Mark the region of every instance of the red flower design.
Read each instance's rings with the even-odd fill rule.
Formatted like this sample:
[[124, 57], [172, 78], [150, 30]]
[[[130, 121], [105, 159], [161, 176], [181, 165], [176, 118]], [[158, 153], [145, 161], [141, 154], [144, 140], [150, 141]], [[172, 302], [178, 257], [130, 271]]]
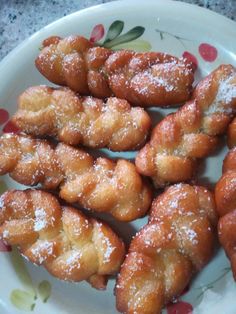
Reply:
[[193, 309], [192, 305], [186, 302], [182, 301], [178, 301], [177, 303], [169, 304], [166, 309], [168, 314], [191, 314], [193, 313]]
[[8, 121], [5, 125], [3, 129], [3, 133], [18, 133], [21, 131], [11, 122], [13, 121]]
[[218, 53], [216, 48], [215, 47], [211, 45], [206, 43], [201, 43], [199, 47], [199, 53], [204, 60], [208, 62], [212, 62], [216, 60], [217, 56]]
[[11, 251], [11, 246], [6, 245], [3, 241], [3, 240], [0, 239], [0, 252], [7, 252]]
[[7, 110], [1, 108], [0, 111], [0, 125], [6, 123], [9, 118], [9, 114]]
[[103, 38], [105, 32], [104, 27], [102, 24], [99, 24], [95, 26], [92, 31], [90, 37], [90, 42], [94, 43], [98, 41]]
[[192, 62], [194, 66], [194, 70], [196, 70], [198, 66], [198, 61], [196, 57], [191, 53], [187, 51], [184, 51], [182, 55], [182, 56], [188, 60], [188, 61]]

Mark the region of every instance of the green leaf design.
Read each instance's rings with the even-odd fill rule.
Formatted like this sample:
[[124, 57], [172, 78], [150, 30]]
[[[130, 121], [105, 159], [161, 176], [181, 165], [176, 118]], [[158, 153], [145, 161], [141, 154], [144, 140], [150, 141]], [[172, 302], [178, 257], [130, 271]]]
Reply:
[[51, 294], [51, 284], [47, 281], [45, 280], [39, 283], [41, 284], [38, 285], [38, 289], [39, 295], [43, 302], [46, 303], [49, 298]]
[[0, 181], [0, 194], [4, 193], [8, 188], [5, 182], [1, 180]]
[[113, 50], [128, 49], [135, 50], [133, 51], [141, 52], [150, 51], [152, 47], [150, 43], [149, 42], [145, 40], [138, 39], [127, 43], [125, 43], [118, 45], [112, 47]]
[[33, 311], [35, 306], [35, 300], [34, 296], [30, 293], [19, 289], [16, 289], [12, 291], [10, 297], [11, 302], [14, 306], [20, 310], [29, 311]]
[[144, 33], [145, 29], [145, 28], [141, 26], [137, 26], [130, 30], [126, 33], [104, 44], [103, 46], [107, 48], [111, 48], [118, 45], [132, 41], [140, 37]]
[[122, 21], [117, 20], [113, 22], [110, 26], [107, 33], [106, 37], [104, 41], [104, 44], [111, 41], [112, 40], [119, 36], [122, 31], [124, 27], [124, 22]]
[[29, 274], [22, 257], [20, 255], [17, 249], [14, 247], [10, 255], [10, 258], [14, 268], [16, 274], [21, 282], [25, 287], [30, 294], [34, 297], [36, 297], [36, 291], [33, 285], [32, 278], [31, 280], [30, 274]]

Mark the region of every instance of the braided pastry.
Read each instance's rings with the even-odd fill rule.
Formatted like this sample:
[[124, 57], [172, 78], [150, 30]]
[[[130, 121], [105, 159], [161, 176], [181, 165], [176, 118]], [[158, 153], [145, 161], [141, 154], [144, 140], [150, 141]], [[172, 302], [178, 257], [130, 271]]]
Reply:
[[154, 129], [152, 133], [150, 142], [141, 149], [136, 158], [136, 167], [141, 174], [152, 177], [156, 186], [164, 186], [170, 183], [190, 180], [193, 177], [197, 167], [197, 160], [205, 157], [212, 153], [217, 146], [218, 140], [218, 136], [226, 131], [227, 127], [236, 111], [236, 69], [230, 65], [222, 65], [214, 71], [200, 82], [195, 89], [192, 100], [188, 102], [176, 112], [164, 118]]
[[116, 97], [124, 99], [135, 105], [150, 106], [163, 106], [177, 104], [187, 100], [190, 96], [194, 75], [193, 65], [185, 59], [179, 59], [168, 54], [154, 52], [138, 53], [128, 50], [115, 51], [101, 47], [95, 46], [83, 37], [77, 36], [70, 36], [63, 39], [55, 36], [47, 38], [43, 43], [43, 48], [35, 62], [38, 69], [48, 80], [56, 84], [67, 86], [83, 95], [91, 94], [96, 97], [103, 98], [109, 97], [114, 94]]
[[125, 314], [156, 314], [160, 313], [165, 304], [171, 301], [181, 293], [187, 285], [194, 274], [206, 265], [213, 255], [215, 238], [213, 231], [217, 222], [214, 199], [213, 194], [203, 187], [182, 184], [172, 186], [168, 189], [153, 202], [149, 223], [140, 230], [133, 239], [117, 280], [116, 291], [115, 289], [117, 310]]
[[116, 162], [105, 158], [99, 158], [94, 160], [92, 156], [82, 150], [77, 149], [66, 144], [60, 143], [54, 148], [46, 140], [34, 139], [24, 135], [6, 134], [0, 137], [0, 175], [9, 173], [12, 178], [18, 182], [27, 185], [35, 185], [39, 183], [45, 188], [51, 189], [60, 188], [60, 197], [71, 203], [77, 202], [85, 208], [100, 212], [110, 212], [117, 220], [129, 221], [143, 216], [149, 208], [152, 198], [152, 191], [148, 184], [145, 183], [137, 172], [134, 164], [126, 160], [121, 159]]
[[124, 245], [121, 239], [104, 223], [97, 220], [88, 218], [82, 214], [79, 210], [71, 207], [61, 206], [55, 197], [50, 194], [43, 191], [35, 190], [26, 190], [24, 191], [13, 190], [3, 193], [0, 199], [0, 236], [4, 241], [10, 245], [17, 245], [21, 252], [21, 254], [35, 264], [42, 265], [54, 276], [60, 279], [68, 281], [76, 281], [88, 280], [96, 289], [104, 289], [106, 286], [107, 276], [113, 274], [118, 271], [123, 260], [124, 256]]
[[225, 250], [227, 255], [230, 258], [233, 274], [236, 281], [236, 253], [235, 249], [236, 245], [236, 146], [229, 151], [229, 152], [224, 160], [223, 167], [223, 172], [222, 176], [216, 185], [215, 194], [217, 209], [220, 218], [218, 226], [218, 233], [220, 242]]
[[23, 131], [34, 136], [43, 136], [48, 135], [57, 137], [59, 140], [72, 145], [82, 144], [89, 147], [94, 147], [101, 148], [106, 146], [112, 150], [116, 151], [129, 150], [136, 148], [144, 143], [151, 125], [151, 120], [147, 113], [141, 108], [131, 108], [127, 101], [115, 98], [109, 98], [106, 103], [99, 99], [91, 97], [77, 97], [74, 92], [66, 88], [56, 89], [44, 86], [36, 86], [27, 89], [19, 98], [19, 109], [13, 117], [14, 124]]
[[236, 118], [234, 118], [234, 119], [230, 125], [229, 125], [227, 137], [228, 143], [229, 148], [235, 147], [236, 145]]

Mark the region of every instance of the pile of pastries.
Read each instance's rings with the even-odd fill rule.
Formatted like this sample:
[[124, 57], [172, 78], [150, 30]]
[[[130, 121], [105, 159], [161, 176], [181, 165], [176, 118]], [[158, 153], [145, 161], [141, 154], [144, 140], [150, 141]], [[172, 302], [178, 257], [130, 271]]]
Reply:
[[[44, 266], [51, 274], [63, 280], [76, 282], [86, 280], [96, 289], [105, 289], [108, 277], [118, 273], [115, 289], [117, 310], [124, 314], [158, 314], [166, 304], [172, 301], [182, 293], [194, 275], [202, 269], [213, 257], [218, 238], [230, 260], [236, 280], [236, 120], [236, 69], [231, 65], [221, 65], [201, 81], [193, 89], [194, 67], [190, 61], [163, 53], [154, 52], [138, 53], [128, 50], [114, 51], [95, 45], [84, 37], [74, 36], [63, 38], [53, 36], [43, 41], [43, 47], [35, 61], [37, 69], [50, 81], [61, 86], [57, 88], [42, 86], [30, 87], [19, 96], [18, 109], [11, 121], [21, 132], [17, 134], [5, 134], [0, 137], [0, 175], [8, 174], [19, 183], [37, 188], [7, 191], [0, 198], [0, 236], [8, 245], [16, 245], [23, 256], [35, 264]], [[214, 152], [218, 146], [220, 137], [226, 134], [230, 150], [224, 160], [223, 173], [213, 192], [204, 187], [191, 184], [197, 176], [199, 162]], [[148, 223], [133, 237], [127, 251], [123, 241], [106, 223], [70, 205], [62, 205], [62, 200], [94, 212], [105, 212], [113, 215], [114, 219], [128, 222], [149, 214]], [[115, 151], [139, 150], [134, 162], [122, 159], [113, 160], [103, 157], [95, 158], [86, 151], [86, 147], [91, 149], [106, 148]], [[151, 117], [143, 108], [150, 106], [162, 107], [184, 103], [177, 111], [167, 116], [151, 130]], [[154, 191], [164, 189], [157, 198], [153, 199]]]

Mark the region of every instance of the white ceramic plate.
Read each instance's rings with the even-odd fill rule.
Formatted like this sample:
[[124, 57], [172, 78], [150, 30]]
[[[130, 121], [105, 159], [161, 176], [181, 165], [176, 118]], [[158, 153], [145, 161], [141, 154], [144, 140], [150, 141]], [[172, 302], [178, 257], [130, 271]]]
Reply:
[[[6, 132], [10, 130], [7, 111], [10, 115], [15, 111], [17, 97], [27, 86], [42, 84], [49, 84], [37, 71], [34, 65], [34, 60], [38, 53], [43, 39], [51, 35], [59, 35], [80, 34], [103, 43], [110, 26], [115, 21], [119, 21], [113, 27], [123, 27], [122, 34], [137, 26], [142, 26], [135, 29], [134, 36], [127, 35], [120, 37], [111, 44], [113, 49], [126, 48], [145, 50], [164, 51], [180, 57], [185, 51], [185, 56], [191, 57], [190, 53], [196, 57], [198, 64], [196, 80], [205, 75], [222, 63], [230, 63], [236, 66], [236, 24], [229, 20], [210, 11], [183, 3], [164, 0], [160, 1], [136, 1], [114, 2], [80, 11], [56, 21], [35, 34], [10, 53], [0, 64], [0, 117], [1, 129]], [[117, 313], [115, 309], [115, 299], [113, 295], [114, 280], [110, 280], [106, 292], [100, 292], [93, 289], [86, 283], [75, 284], [62, 282], [52, 277], [44, 270], [22, 260], [16, 252], [2, 252], [7, 249], [0, 245], [0, 313], [21, 313], [28, 309], [35, 313], [106, 314], [112, 314]], [[184, 294], [174, 306], [168, 308], [168, 314], [212, 313], [229, 314], [236, 314], [236, 291], [229, 265], [223, 251], [220, 249], [209, 265], [194, 279], [188, 292]], [[226, 149], [223, 144], [215, 156], [209, 157], [204, 168], [199, 175], [199, 183], [214, 184], [220, 176], [223, 157], [226, 153]], [[134, 232], [148, 220], [146, 218], [127, 224], [116, 223], [108, 218], [113, 226], [124, 238], [129, 239]], [[6, 176], [2, 179], [0, 187], [2, 192], [7, 188], [23, 187], [16, 184]], [[159, 119], [171, 110], [150, 110], [154, 119]], [[112, 154], [112, 156], [122, 156], [129, 159], [135, 154], [127, 153], [125, 154]], [[105, 149], [106, 154], [110, 155]]]

